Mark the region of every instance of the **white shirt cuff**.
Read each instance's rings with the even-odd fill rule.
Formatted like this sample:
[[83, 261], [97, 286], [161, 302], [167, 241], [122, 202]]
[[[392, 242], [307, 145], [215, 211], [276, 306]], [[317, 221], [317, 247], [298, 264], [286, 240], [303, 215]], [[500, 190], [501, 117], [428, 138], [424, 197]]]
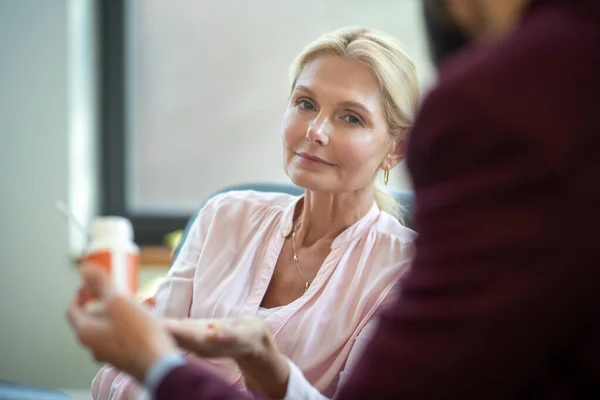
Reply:
[[290, 360], [286, 357], [289, 367], [289, 375], [286, 396], [285, 394], [284, 400], [327, 400], [327, 397], [323, 396], [305, 377], [300, 369]]
[[177, 352], [171, 352], [163, 356], [152, 364], [145, 377], [144, 384], [152, 396], [154, 395], [156, 390], [166, 375], [175, 368], [186, 363], [185, 357], [181, 354]]

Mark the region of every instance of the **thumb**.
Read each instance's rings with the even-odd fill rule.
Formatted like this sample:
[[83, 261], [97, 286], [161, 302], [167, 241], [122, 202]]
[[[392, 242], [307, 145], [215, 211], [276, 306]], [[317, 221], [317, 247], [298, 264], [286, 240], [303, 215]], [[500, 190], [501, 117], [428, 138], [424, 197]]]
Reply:
[[161, 320], [162, 325], [172, 336], [179, 345], [186, 349], [191, 350], [204, 340], [206, 334], [211, 330], [206, 328], [206, 324], [201, 322], [204, 320], [184, 319], [169, 319], [171, 318]]
[[161, 320], [163, 327], [173, 335], [176, 336], [186, 337], [190, 337], [196, 336], [199, 330], [197, 325], [194, 320], [186, 319], [182, 319], [166, 318]]
[[95, 296], [101, 299], [107, 299], [114, 291], [109, 275], [100, 267], [93, 265], [85, 265], [82, 270], [82, 275], [83, 283], [91, 292]]

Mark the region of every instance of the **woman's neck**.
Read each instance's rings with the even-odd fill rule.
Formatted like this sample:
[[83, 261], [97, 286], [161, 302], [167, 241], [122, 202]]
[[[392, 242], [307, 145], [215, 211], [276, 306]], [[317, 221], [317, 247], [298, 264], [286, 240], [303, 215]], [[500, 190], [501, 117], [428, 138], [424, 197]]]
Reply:
[[315, 192], [307, 190], [303, 200], [303, 207], [295, 225], [297, 245], [303, 247], [308, 247], [318, 241], [333, 241], [339, 234], [362, 218], [371, 209], [374, 200], [372, 186], [355, 192], [340, 194]]

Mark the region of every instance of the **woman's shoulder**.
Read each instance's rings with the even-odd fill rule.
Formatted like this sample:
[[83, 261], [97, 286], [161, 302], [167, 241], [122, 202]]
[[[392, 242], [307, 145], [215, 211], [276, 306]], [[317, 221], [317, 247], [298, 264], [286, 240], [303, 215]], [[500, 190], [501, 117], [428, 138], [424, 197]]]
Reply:
[[413, 230], [402, 223], [395, 217], [383, 211], [380, 212], [380, 217], [374, 225], [373, 230], [377, 236], [383, 240], [397, 241], [405, 243], [412, 243], [418, 234]]
[[404, 271], [407, 267], [407, 262], [413, 258], [414, 252], [414, 241], [417, 235], [416, 232], [402, 224], [400, 221], [393, 216], [382, 211], [379, 218], [372, 228], [370, 234], [372, 238], [369, 257], [372, 263], [372, 267], [380, 272], [383, 270], [390, 270], [392, 276], [396, 276], [397, 271]]

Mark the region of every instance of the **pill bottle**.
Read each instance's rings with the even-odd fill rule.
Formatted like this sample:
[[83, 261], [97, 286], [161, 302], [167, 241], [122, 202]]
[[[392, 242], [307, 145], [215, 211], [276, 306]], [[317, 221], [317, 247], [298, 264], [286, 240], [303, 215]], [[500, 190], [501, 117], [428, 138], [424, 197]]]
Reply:
[[133, 242], [133, 228], [131, 223], [127, 218], [113, 216], [94, 218], [90, 229], [90, 241], [83, 254], [82, 261], [84, 265], [92, 264], [106, 271], [109, 276], [116, 290], [134, 295], [138, 288], [138, 271], [139, 247]]

